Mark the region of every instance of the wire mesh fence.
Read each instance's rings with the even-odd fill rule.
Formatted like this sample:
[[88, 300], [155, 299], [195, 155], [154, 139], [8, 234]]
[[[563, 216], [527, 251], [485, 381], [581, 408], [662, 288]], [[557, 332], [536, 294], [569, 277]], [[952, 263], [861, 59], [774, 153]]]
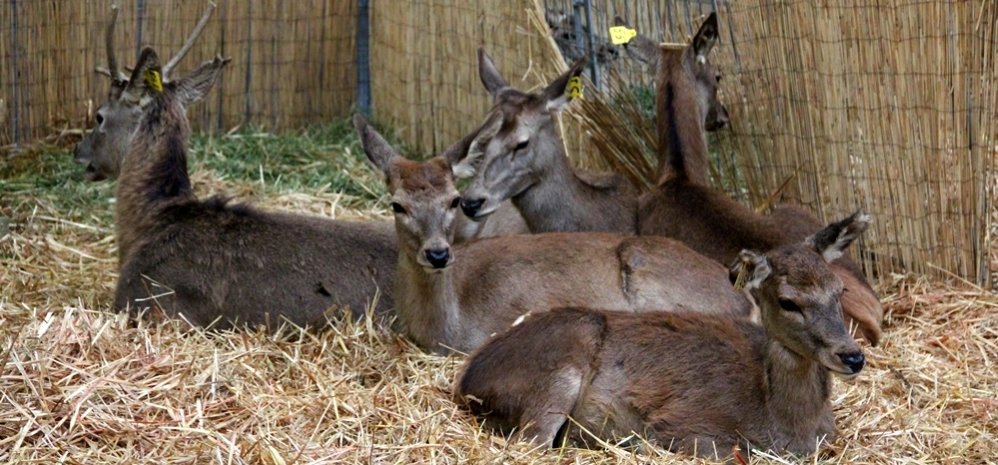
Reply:
[[[581, 166], [601, 166], [601, 150], [593, 135], [622, 128], [637, 135], [653, 131], [653, 71], [629, 58], [607, 40], [607, 28], [618, 15], [644, 35], [667, 42], [686, 42], [707, 12], [719, 12], [722, 38], [712, 57], [724, 75], [720, 94], [731, 115], [730, 129], [710, 135], [714, 182], [744, 202], [758, 206], [782, 187], [782, 198], [805, 205], [823, 219], [836, 218], [863, 206], [878, 219], [861, 246], [867, 269], [882, 277], [893, 271], [947, 272], [981, 283], [988, 277], [993, 208], [991, 187], [998, 149], [996, 72], [998, 4], [989, 0], [848, 0], [833, 2], [806, 0], [420, 0], [370, 0], [370, 74], [361, 73], [376, 118], [384, 122], [416, 151], [440, 150], [479, 124], [491, 103], [477, 76], [476, 48], [485, 47], [513, 87], [535, 89], [583, 54], [592, 57], [589, 93], [623, 87], [648, 113], [642, 122], [602, 119], [598, 127], [587, 125], [587, 105], [576, 105], [561, 123], [568, 151]], [[219, 9], [181, 68], [181, 72], [218, 53], [234, 58], [210, 100], [191, 109], [192, 119], [199, 128], [223, 131], [243, 123], [278, 130], [347, 115], [356, 101], [358, 77], [356, 45], [358, 1], [252, 1], [217, 0]], [[103, 62], [102, 29], [109, 15], [109, 1], [8, 0], [0, 9], [0, 145], [23, 143], [65, 128], [80, 128], [106, 92], [106, 82], [91, 70]], [[177, 49], [207, 5], [202, 0], [136, 0], [123, 2], [118, 36], [132, 54], [140, 44], [151, 44], [166, 54]], [[654, 160], [654, 136], [639, 149]]]

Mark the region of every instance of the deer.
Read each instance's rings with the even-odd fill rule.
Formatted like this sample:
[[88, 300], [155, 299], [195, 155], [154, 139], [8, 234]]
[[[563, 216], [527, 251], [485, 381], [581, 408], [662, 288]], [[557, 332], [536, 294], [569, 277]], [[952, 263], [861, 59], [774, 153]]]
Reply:
[[565, 154], [561, 140], [555, 129], [554, 115], [567, 107], [572, 99], [568, 92], [569, 81], [580, 77], [588, 60], [583, 57], [539, 92], [529, 93], [512, 88], [498, 71], [491, 57], [480, 47], [478, 54], [480, 80], [494, 99], [494, 107], [486, 119], [492, 123], [483, 128], [469, 154], [457, 167], [460, 176], [474, 176], [462, 195], [461, 207], [465, 215], [473, 219], [487, 218], [502, 202], [511, 199], [532, 233], [555, 232], [609, 232], [635, 234], [637, 229], [637, 190], [622, 176], [616, 173], [590, 173], [574, 170]]
[[524, 321], [489, 341], [469, 356], [455, 380], [453, 400], [500, 432], [547, 448], [569, 443], [591, 446], [600, 441], [640, 445], [634, 434], [672, 451], [719, 459], [732, 455], [736, 446], [743, 450], [762, 449], [799, 454], [812, 454], [820, 442], [834, 440], [836, 431], [830, 399], [832, 375], [846, 379], [859, 375], [865, 364], [864, 354], [844, 323], [840, 301], [844, 285], [829, 266], [870, 225], [870, 216], [860, 211], [794, 244], [783, 244], [767, 252], [741, 251], [731, 268], [731, 281], [743, 283], [761, 307], [762, 325], [724, 314], [677, 312], [630, 313], [581, 307], [563, 308], [528, 316]]
[[[228, 197], [196, 198], [187, 171], [187, 144], [191, 133], [185, 110], [192, 96], [205, 93], [211, 84], [183, 79], [166, 83], [162, 79], [165, 69], [154, 50], [145, 47], [130, 77], [123, 81], [118, 98], [121, 104], [140, 114], [121, 164], [116, 191], [116, 235], [120, 269], [113, 302], [114, 309], [183, 318], [192, 325], [220, 329], [246, 325], [276, 330], [285, 324], [318, 327], [339, 316], [361, 317], [371, 307], [378, 318], [386, 318], [393, 303], [390, 283], [394, 283], [396, 248], [392, 230], [384, 224], [342, 221], [320, 217], [260, 210], [248, 205], [232, 203]], [[109, 69], [115, 75], [114, 58]]]
[[[384, 174], [394, 215], [398, 247], [395, 299], [396, 305], [396, 329], [422, 349], [439, 354], [467, 353], [485, 342], [491, 334], [502, 332], [525, 313], [558, 307], [590, 304], [623, 311], [639, 311], [667, 309], [728, 313], [745, 317], [753, 307], [747, 298], [729, 284], [725, 268], [669, 238], [599, 233], [558, 233], [491, 237], [453, 245], [455, 220], [461, 199], [455, 187], [455, 167], [467, 154], [482, 128], [465, 136], [438, 155], [424, 161], [413, 161], [397, 153], [362, 115], [354, 115], [354, 124], [369, 161]], [[494, 123], [487, 119], [483, 127]]]
[[[135, 103], [122, 99], [123, 90], [127, 87], [129, 76], [119, 70], [114, 49], [114, 31], [119, 8], [113, 4], [111, 20], [106, 28], [105, 42], [108, 64], [107, 68], [97, 67], [97, 72], [110, 78], [111, 88], [106, 102], [99, 107], [94, 116], [96, 125], [74, 148], [74, 161], [85, 166], [84, 178], [91, 181], [113, 180], [118, 178], [122, 162], [143, 111]], [[514, 207], [502, 208], [493, 222], [463, 220], [457, 238], [461, 242], [494, 235], [516, 234], [528, 231], [526, 225]], [[194, 90], [185, 96], [185, 107], [201, 100], [214, 85], [224, 67], [231, 61], [227, 58], [217, 57], [205, 62], [193, 71], [179, 80], [188, 83], [181, 87]], [[210, 2], [208, 8], [180, 49], [163, 67], [162, 81], [170, 82], [173, 69], [186, 55], [203, 31], [216, 7]], [[392, 223], [386, 221], [381, 227], [388, 231], [394, 240]]]
[[[760, 214], [736, 201], [708, 184], [708, 154], [705, 130], [728, 121], [727, 111], [718, 99], [717, 90], [722, 76], [708, 58], [718, 39], [718, 22], [716, 13], [712, 13], [702, 24], [689, 45], [679, 49], [663, 47], [644, 37], [632, 40], [625, 51], [655, 64], [657, 69], [657, 131], [659, 139], [659, 164], [656, 187], [639, 197], [638, 214], [638, 235], [660, 235], [678, 239], [697, 251], [722, 263], [729, 263], [744, 249], [768, 250], [783, 244], [792, 243], [821, 228], [821, 222], [801, 207], [777, 204], [769, 215]], [[830, 265], [845, 285], [846, 291], [841, 301], [848, 325], [857, 328], [871, 344], [876, 345], [880, 339], [883, 311], [878, 298], [857, 264], [845, 255]]]
[[[118, 178], [122, 160], [128, 148], [142, 113], [138, 105], [122, 98], [130, 77], [119, 69], [115, 51], [114, 31], [119, 11], [117, 5], [112, 5], [111, 18], [105, 30], [105, 49], [108, 62], [106, 67], [97, 67], [96, 72], [110, 78], [110, 87], [107, 99], [94, 113], [95, 126], [74, 148], [74, 161], [85, 166], [85, 178], [91, 181]], [[181, 87], [189, 92], [183, 96], [186, 106], [201, 100], [214, 85], [225, 66], [229, 64], [230, 59], [217, 56], [213, 59], [205, 62], [193, 71], [177, 80]], [[172, 72], [194, 45], [209, 21], [215, 7], [214, 2], [210, 4], [178, 52], [163, 65], [161, 79], [165, 84], [172, 81]]]

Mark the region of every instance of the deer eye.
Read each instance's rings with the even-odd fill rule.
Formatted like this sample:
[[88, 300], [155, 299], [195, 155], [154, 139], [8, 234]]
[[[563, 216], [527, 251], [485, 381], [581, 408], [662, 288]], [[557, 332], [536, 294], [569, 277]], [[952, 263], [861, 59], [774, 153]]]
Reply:
[[398, 214], [406, 214], [407, 212], [405, 208], [400, 204], [396, 202], [392, 202], [391, 207], [394, 212]]
[[716, 82], [719, 83], [721, 82], [722, 77], [719, 73], [716, 77]]
[[790, 300], [786, 299], [779, 299], [778, 303], [781, 308], [785, 311], [798, 313], [802, 313], [801, 308], [794, 302]]
[[104, 121], [104, 118], [102, 114], [98, 113], [95, 116], [95, 120], [98, 125], [102, 125]]
[[514, 147], [514, 151], [520, 151], [526, 149], [529, 144], [529, 139], [520, 142]]
[[458, 207], [461, 200], [461, 198], [459, 197], [455, 197], [451, 202], [449, 206], [450, 209], [454, 209]]

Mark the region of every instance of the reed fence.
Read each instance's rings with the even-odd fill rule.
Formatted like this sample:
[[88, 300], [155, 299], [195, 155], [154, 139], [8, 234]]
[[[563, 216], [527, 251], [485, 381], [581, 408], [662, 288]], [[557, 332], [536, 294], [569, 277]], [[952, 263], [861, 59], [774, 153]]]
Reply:
[[[356, 1], [294, 0], [213, 0], [217, 7], [213, 17], [177, 71], [181, 74], [219, 53], [233, 59], [207, 101], [193, 106], [189, 113], [196, 128], [224, 131], [240, 125], [250, 124], [273, 130], [295, 127], [325, 119], [349, 115], [354, 99], [356, 77], [355, 46]], [[0, 146], [26, 143], [62, 130], [83, 128], [108, 91], [107, 78], [94, 73], [95, 66], [107, 64], [104, 49], [104, 27], [110, 17], [111, 0], [10, 0], [0, 3]], [[209, 4], [208, 0], [117, 0], [120, 10], [115, 35], [119, 59], [125, 66], [132, 63], [142, 45], [152, 45], [164, 56], [178, 50]]]

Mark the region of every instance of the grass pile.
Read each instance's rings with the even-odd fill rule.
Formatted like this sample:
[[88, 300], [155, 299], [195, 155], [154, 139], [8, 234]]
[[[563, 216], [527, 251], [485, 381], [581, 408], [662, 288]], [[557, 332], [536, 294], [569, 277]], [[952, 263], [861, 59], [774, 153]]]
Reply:
[[[462, 358], [426, 355], [400, 337], [369, 322], [339, 322], [316, 334], [290, 328], [278, 335], [247, 331], [207, 333], [172, 323], [154, 324], [133, 321], [108, 311], [116, 273], [111, 183], [88, 184], [65, 149], [46, 149], [18, 155], [0, 162], [0, 217], [6, 218], [0, 245], [0, 463], [252, 463], [275, 464], [350, 463], [496, 463], [585, 464], [702, 463], [652, 447], [636, 451], [609, 446], [604, 450], [538, 450], [489, 434], [450, 401], [451, 384]], [[887, 315], [883, 345], [866, 349], [870, 366], [852, 383], [835, 382], [833, 400], [841, 436], [809, 463], [987, 463], [998, 449], [998, 381], [994, 365], [998, 359], [998, 296], [966, 285], [898, 276], [882, 288]], [[197, 136], [191, 153], [193, 178], [198, 195], [221, 191], [269, 207], [354, 219], [387, 219], [384, 188], [376, 172], [364, 165], [363, 154], [344, 121], [326, 127], [280, 136], [248, 132], [222, 137]], [[787, 463], [794, 458], [759, 456], [753, 463]]]

